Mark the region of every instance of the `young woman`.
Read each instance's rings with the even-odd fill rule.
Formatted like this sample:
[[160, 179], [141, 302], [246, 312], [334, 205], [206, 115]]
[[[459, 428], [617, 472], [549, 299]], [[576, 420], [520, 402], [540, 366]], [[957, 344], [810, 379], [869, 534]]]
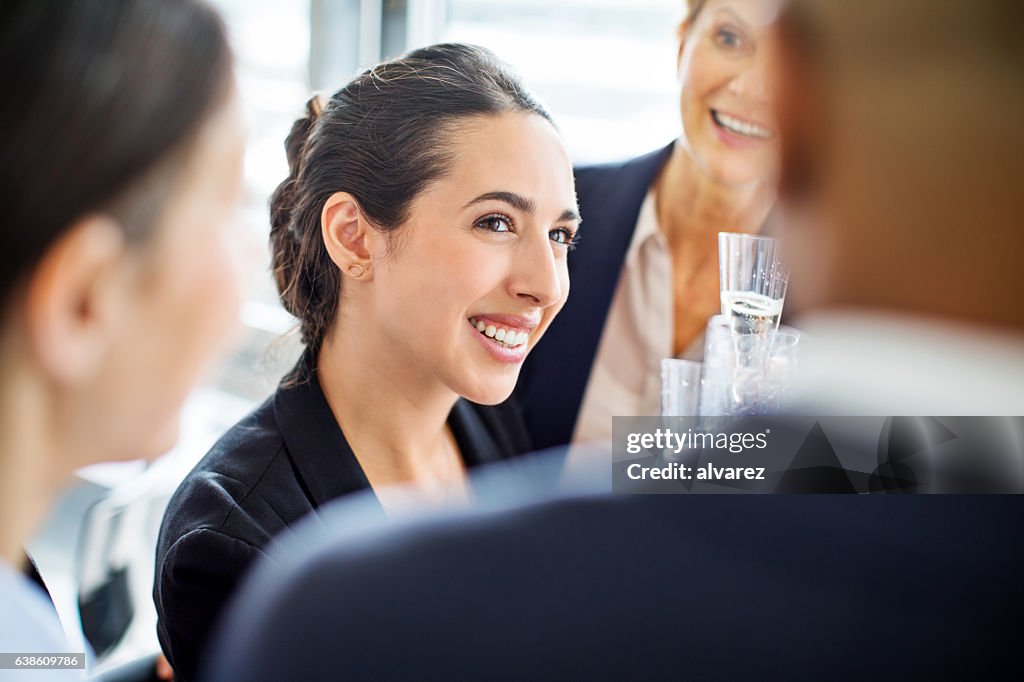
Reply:
[[[660, 361], [667, 357], [701, 358], [703, 332], [709, 317], [720, 311], [717, 233], [722, 232], [760, 232], [774, 203], [779, 149], [769, 74], [776, 42], [772, 30], [777, 0], [687, 0], [687, 15], [679, 28], [680, 138], [662, 150], [625, 162], [576, 169], [576, 178], [580, 209], [587, 226], [587, 237], [571, 262], [576, 293], [550, 331], [548, 342], [526, 362], [516, 394], [534, 447], [541, 448], [569, 443], [611, 439], [613, 415], [657, 415], [660, 397]], [[570, 343], [575, 351], [568, 356], [559, 350]]]
[[[156, 456], [175, 441], [179, 408], [212, 354], [223, 345], [237, 318], [238, 290], [227, 231], [239, 193], [244, 142], [223, 26], [212, 10], [193, 0], [31, 1], [0, 4], [0, 78], [4, 93], [0, 107], [0, 195], [5, 217], [0, 235], [2, 317], [0, 343], [0, 652], [68, 652], [56, 615], [43, 592], [22, 577], [23, 545], [46, 516], [50, 503], [78, 467], [98, 461]], [[39, 679], [53, 679], [60, 671], [36, 671]]]
[[291, 171], [271, 200], [273, 269], [284, 306], [299, 319], [306, 353], [278, 391], [262, 406], [226, 434], [183, 483], [170, 503], [159, 539], [155, 593], [161, 643], [178, 676], [193, 680], [212, 626], [242, 574], [271, 538], [328, 500], [371, 488], [387, 511], [397, 504], [388, 487], [400, 483], [440, 502], [461, 498], [466, 468], [520, 453], [527, 445], [508, 412], [485, 406], [503, 402], [514, 388], [521, 363], [563, 305], [568, 291], [567, 255], [579, 223], [570, 160], [549, 116], [487, 50], [461, 45], [440, 45], [415, 51], [363, 73], [322, 105], [314, 98], [286, 141]]

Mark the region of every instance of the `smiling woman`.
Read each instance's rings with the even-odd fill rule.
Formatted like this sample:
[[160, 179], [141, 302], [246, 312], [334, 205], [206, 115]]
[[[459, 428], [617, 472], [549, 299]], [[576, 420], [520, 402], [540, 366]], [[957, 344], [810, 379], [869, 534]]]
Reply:
[[611, 441], [613, 416], [658, 414], [661, 360], [671, 357], [699, 360], [703, 354], [703, 334], [710, 317], [720, 312], [717, 234], [722, 231], [753, 233], [763, 230], [774, 201], [779, 152], [770, 76], [777, 43], [774, 26], [779, 0], [691, 0], [677, 32], [680, 136], [661, 150], [625, 162], [575, 168], [579, 205], [588, 235], [570, 263], [576, 292], [550, 330], [547, 343], [526, 360], [516, 394], [533, 445], [539, 449], [574, 442]]
[[567, 260], [579, 223], [571, 164], [560, 137], [546, 112], [486, 49], [450, 43], [421, 49], [363, 73], [324, 103], [314, 97], [286, 140], [290, 171], [271, 199], [273, 271], [284, 306], [298, 318], [306, 352], [272, 398], [223, 437], [183, 483], [168, 506], [159, 540], [155, 592], [161, 643], [180, 680], [194, 679], [212, 625], [242, 574], [271, 538], [333, 498], [370, 488], [386, 512], [407, 499], [391, 487], [401, 483], [434, 503], [466, 500], [465, 469], [528, 450], [518, 415], [506, 407], [491, 407], [511, 395], [522, 363], [565, 303], [569, 288]]

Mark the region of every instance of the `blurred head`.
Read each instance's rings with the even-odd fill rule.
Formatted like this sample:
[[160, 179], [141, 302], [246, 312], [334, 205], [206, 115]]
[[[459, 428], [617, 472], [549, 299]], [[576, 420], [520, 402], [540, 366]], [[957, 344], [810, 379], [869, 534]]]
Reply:
[[778, 140], [769, 80], [775, 45], [775, 36], [771, 26], [777, 12], [777, 0], [689, 0], [687, 15], [679, 29], [678, 69], [681, 87], [682, 144], [699, 169], [719, 183], [736, 186], [767, 182], [773, 175], [777, 164]]
[[787, 211], [787, 252], [794, 268], [789, 300], [803, 308], [855, 307], [917, 313], [1024, 330], [1024, 310], [1014, 301], [1021, 288], [1017, 255], [1024, 251], [1020, 195], [1024, 172], [1024, 135], [1015, 114], [1024, 108], [1024, 5], [1006, 0], [959, 2], [865, 0], [855, 3], [797, 0], [784, 17], [781, 116], [785, 144], [782, 191]]
[[153, 456], [173, 445], [180, 406], [213, 351], [220, 347], [237, 314], [238, 292], [226, 231], [239, 190], [243, 142], [223, 26], [212, 10], [195, 0], [18, 0], [1, 4], [0, 57], [4, 95], [0, 108], [0, 203], [6, 211], [0, 246], [3, 313], [2, 352], [8, 401], [39, 407], [54, 440], [72, 468], [93, 460]]
[[336, 93], [322, 110], [314, 99], [287, 141], [292, 175], [279, 186], [271, 203], [274, 271], [285, 307], [300, 320], [303, 341], [317, 351], [334, 333], [356, 330], [401, 368], [483, 404], [501, 402], [512, 392], [523, 359], [563, 305], [568, 292], [567, 254], [578, 224], [571, 161], [547, 113], [486, 49], [460, 45], [440, 45], [421, 49], [367, 71]]

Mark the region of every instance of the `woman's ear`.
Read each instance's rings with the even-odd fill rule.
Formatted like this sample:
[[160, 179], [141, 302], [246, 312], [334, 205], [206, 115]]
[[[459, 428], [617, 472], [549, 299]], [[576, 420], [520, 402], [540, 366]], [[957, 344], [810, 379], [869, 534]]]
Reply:
[[25, 317], [30, 348], [46, 374], [59, 383], [72, 384], [86, 381], [101, 371], [117, 330], [119, 308], [127, 286], [123, 281], [122, 257], [126, 246], [122, 228], [110, 217], [94, 215], [83, 218], [67, 231], [48, 250], [30, 277], [27, 288]]
[[677, 74], [681, 67], [683, 55], [690, 28], [692, 24], [691, 20], [688, 18], [681, 21], [677, 28], [677, 39], [678, 43], [677, 56]]
[[366, 280], [372, 279], [371, 264], [374, 242], [377, 235], [362, 213], [354, 197], [346, 192], [336, 192], [326, 201], [321, 216], [322, 237], [330, 258], [342, 272]]

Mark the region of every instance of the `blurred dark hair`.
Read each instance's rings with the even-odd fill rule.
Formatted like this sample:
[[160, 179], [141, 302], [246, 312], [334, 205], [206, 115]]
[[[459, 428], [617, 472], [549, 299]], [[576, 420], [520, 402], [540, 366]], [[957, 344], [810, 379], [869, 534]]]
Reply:
[[230, 55], [222, 23], [215, 12], [199, 0], [4, 0], [0, 5], [0, 136], [0, 202], [6, 215], [0, 245], [0, 296], [5, 304], [14, 289], [74, 221], [92, 212], [109, 212], [120, 220], [129, 238], [138, 239], [148, 234], [163, 197], [170, 191], [184, 148], [227, 92], [230, 79]]
[[316, 351], [335, 317], [341, 293], [341, 273], [329, 257], [321, 237], [321, 215], [324, 204], [334, 192], [349, 192], [356, 200], [362, 213], [377, 230], [394, 231], [406, 221], [411, 203], [432, 182], [446, 175], [454, 161], [450, 139], [458, 123], [466, 118], [515, 111], [534, 113], [552, 121], [547, 113], [489, 50], [469, 45], [442, 44], [416, 50], [362, 73], [322, 105], [316, 96], [307, 103], [306, 115], [296, 121], [285, 143], [291, 173], [277, 188], [270, 201], [272, 269], [284, 307], [299, 319], [302, 341]]

